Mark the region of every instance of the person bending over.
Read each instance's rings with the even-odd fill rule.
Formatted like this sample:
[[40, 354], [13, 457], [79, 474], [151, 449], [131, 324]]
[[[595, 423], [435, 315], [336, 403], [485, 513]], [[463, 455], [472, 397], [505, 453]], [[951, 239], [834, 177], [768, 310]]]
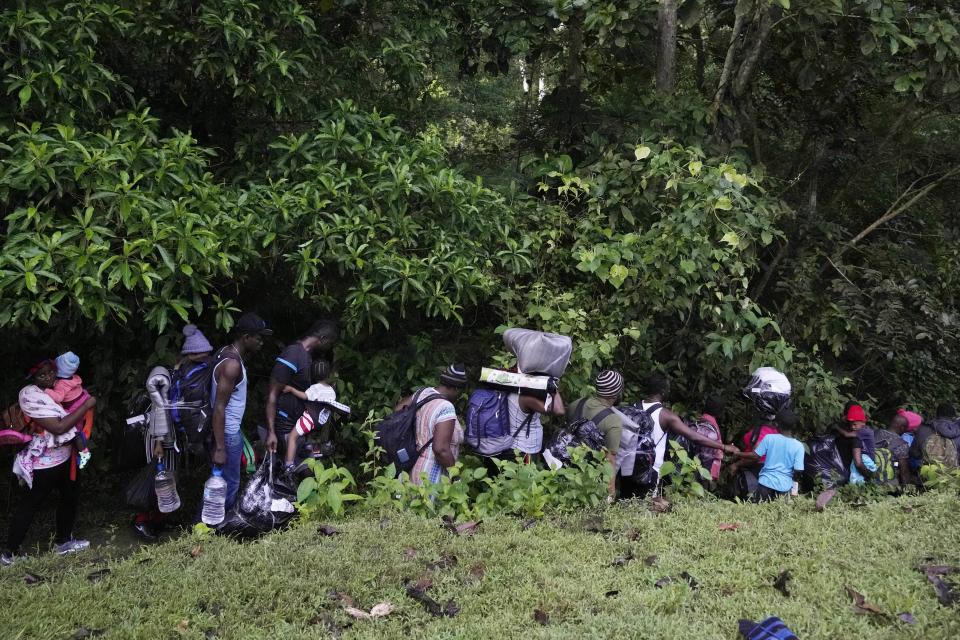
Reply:
[[776, 417], [780, 433], [769, 433], [753, 451], [737, 453], [738, 458], [749, 463], [758, 464], [763, 457], [764, 461], [759, 474], [757, 491], [752, 498], [757, 502], [767, 502], [790, 493], [797, 495], [799, 477], [804, 469], [804, 445], [793, 437], [798, 418], [789, 410], [785, 410]]

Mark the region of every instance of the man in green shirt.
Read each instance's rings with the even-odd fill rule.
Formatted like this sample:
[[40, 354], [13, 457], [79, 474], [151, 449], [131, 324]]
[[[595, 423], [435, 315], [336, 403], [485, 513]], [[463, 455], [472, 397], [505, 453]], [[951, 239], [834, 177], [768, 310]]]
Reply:
[[600, 372], [594, 381], [595, 395], [582, 398], [567, 405], [567, 419], [571, 422], [580, 419], [592, 420], [605, 437], [606, 456], [613, 470], [608, 490], [611, 497], [615, 496], [616, 461], [623, 425], [621, 417], [613, 408], [621, 398], [624, 384], [622, 375], [618, 371], [608, 369]]

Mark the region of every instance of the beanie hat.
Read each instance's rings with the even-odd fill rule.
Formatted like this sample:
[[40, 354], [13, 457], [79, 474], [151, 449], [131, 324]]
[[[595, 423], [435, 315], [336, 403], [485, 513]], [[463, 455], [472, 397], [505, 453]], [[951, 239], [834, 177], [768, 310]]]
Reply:
[[862, 406], [854, 404], [847, 410], [846, 420], [849, 422], [866, 422], [867, 418]]
[[181, 351], [184, 355], [205, 353], [212, 352], [213, 348], [207, 339], [195, 324], [188, 324], [183, 329], [183, 334], [185, 338]]
[[58, 378], [67, 379], [72, 377], [78, 370], [80, 363], [79, 357], [71, 351], [69, 351], [59, 356], [55, 360]]
[[624, 385], [623, 377], [618, 371], [608, 369], [600, 372], [597, 376], [594, 383], [598, 396], [605, 398], [618, 398], [622, 392]]
[[466, 368], [464, 364], [459, 363], [450, 365], [440, 373], [440, 383], [446, 386], [463, 389], [467, 386]]
[[917, 430], [923, 421], [922, 417], [915, 412], [903, 409], [898, 409], [897, 413], [905, 418], [907, 422], [908, 431], [913, 431]]

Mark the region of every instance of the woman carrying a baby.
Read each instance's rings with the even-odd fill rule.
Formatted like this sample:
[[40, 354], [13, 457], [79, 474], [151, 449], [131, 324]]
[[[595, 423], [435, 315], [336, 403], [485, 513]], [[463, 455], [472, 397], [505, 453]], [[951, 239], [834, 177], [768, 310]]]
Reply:
[[96, 399], [82, 391], [85, 398], [77, 402], [67, 400], [69, 412], [47, 392], [57, 387], [58, 379], [57, 362], [47, 359], [36, 363], [28, 372], [28, 384], [19, 392], [19, 405], [35, 435], [30, 443], [16, 456], [13, 472], [23, 480], [27, 488], [11, 520], [6, 549], [0, 556], [0, 564], [8, 565], [13, 563], [35, 515], [49, 495], [55, 490], [59, 492], [59, 502], [56, 513], [56, 551], [61, 555], [81, 550], [89, 546], [87, 541], [73, 539], [73, 532], [79, 495], [79, 485], [74, 468], [74, 440], [87, 412], [95, 406]]

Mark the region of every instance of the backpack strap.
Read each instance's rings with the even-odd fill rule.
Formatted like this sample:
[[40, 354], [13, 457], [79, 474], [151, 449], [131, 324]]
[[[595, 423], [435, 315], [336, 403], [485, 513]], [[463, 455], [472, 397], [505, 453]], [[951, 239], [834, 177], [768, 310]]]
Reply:
[[[425, 398], [417, 399], [418, 395], [426, 389], [422, 388], [413, 393], [414, 406], [413, 404], [414, 421], [415, 420], [420, 409], [427, 404], [435, 400], [445, 400], [446, 398], [442, 395], [438, 393], [432, 394]], [[434, 439], [432, 436], [425, 444], [418, 448], [415, 460], [419, 461], [425, 451], [432, 443]], [[416, 431], [416, 426], [414, 428]]]
[[[643, 411], [652, 419], [652, 414], [663, 407], [662, 403], [655, 403]], [[659, 446], [660, 443], [665, 439], [667, 435], [667, 431], [661, 428], [663, 434], [659, 440], [655, 443], [655, 447]]]
[[516, 438], [520, 431], [526, 428], [526, 432], [525, 437], [529, 437], [532, 420], [536, 413], [529, 413], [521, 424], [513, 434], [512, 437]]
[[582, 419], [584, 406], [587, 399], [583, 398], [577, 403], [576, 408], [574, 414], [576, 420]]
[[592, 420], [597, 426], [601, 423], [608, 417], [614, 413], [613, 407], [611, 407], [601, 411], [592, 418]]

